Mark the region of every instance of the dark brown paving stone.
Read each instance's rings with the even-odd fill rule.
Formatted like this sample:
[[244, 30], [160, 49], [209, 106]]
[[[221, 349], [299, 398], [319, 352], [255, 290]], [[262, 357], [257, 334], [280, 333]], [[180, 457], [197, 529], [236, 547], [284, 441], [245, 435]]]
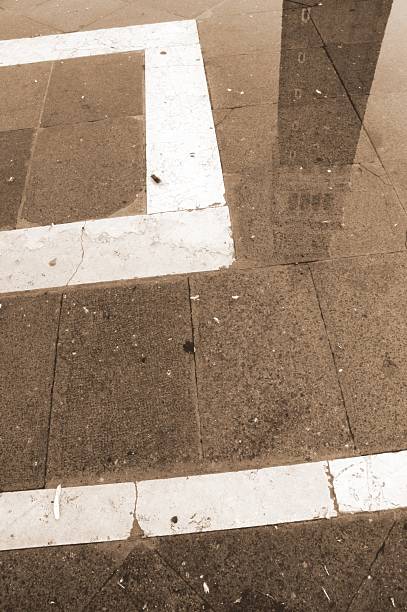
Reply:
[[130, 551], [128, 543], [108, 543], [44, 548], [1, 552], [0, 559], [0, 609], [4, 612], [36, 612], [49, 609], [76, 612], [83, 609], [90, 600], [94, 597], [118, 566], [123, 562]]
[[219, 56], [209, 59], [205, 65], [213, 109], [230, 108], [248, 105], [263, 105], [277, 102], [281, 105], [294, 104], [298, 105], [308, 103], [318, 99], [332, 97], [344, 97], [346, 93], [328, 57], [322, 48], [284, 50], [282, 54], [261, 52], [232, 56]]
[[407, 441], [407, 417], [405, 408], [407, 400], [407, 341], [406, 318], [407, 300], [405, 286], [407, 267], [407, 254], [394, 254], [313, 264], [312, 268], [326, 325], [335, 357], [348, 413], [359, 454], [405, 449]]
[[58, 33], [58, 30], [49, 26], [37, 22], [18, 14], [4, 10], [0, 12], [0, 40], [40, 36]]
[[191, 292], [200, 298], [192, 302], [196, 349], [198, 393], [204, 455], [207, 460], [248, 460], [261, 458], [266, 462], [314, 459], [332, 453], [348, 453], [349, 439], [345, 416], [333, 362], [308, 268], [285, 267], [259, 271], [215, 273], [192, 279]]
[[142, 214], [145, 208], [145, 131], [143, 118], [126, 117], [122, 118], [41, 129], [38, 135], [24, 209], [22, 213], [23, 221], [40, 225], [106, 217], [121, 214]]
[[61, 124], [78, 123], [116, 117], [144, 115], [144, 53], [127, 53], [74, 59], [57, 62], [54, 65], [41, 122], [43, 127]]
[[375, 41], [382, 41], [394, 0], [325, 0], [318, 5], [311, 8], [312, 19], [325, 43], [357, 43]]
[[294, 105], [282, 106], [273, 104], [215, 111], [214, 116], [223, 169], [226, 174], [242, 174], [255, 171], [272, 172], [279, 166], [298, 169], [311, 167], [316, 164], [329, 168], [335, 164], [352, 164], [356, 162], [372, 162], [378, 159], [368, 138], [361, 128], [360, 120], [348, 101], [336, 99], [316, 101], [298, 108]]
[[36, 128], [38, 124], [51, 69], [51, 63], [44, 62], [42, 63], [21, 65], [8, 67], [0, 67], [0, 131], [16, 130], [26, 128]]
[[331, 171], [317, 165], [307, 169], [277, 167], [270, 173], [258, 171], [240, 176], [226, 175], [226, 197], [232, 212], [233, 230], [239, 265], [264, 265], [315, 260], [341, 256], [400, 251], [405, 249], [406, 217], [396, 194], [379, 162], [375, 164], [344, 166], [332, 166]]
[[87, 611], [101, 612], [115, 610], [132, 612], [140, 610], [167, 612], [196, 612], [212, 609], [204, 602], [204, 593], [201, 598], [177, 573], [172, 570], [149, 545], [143, 543], [136, 547], [122, 566], [115, 573], [99, 593], [86, 608]]
[[60, 298], [59, 294], [45, 294], [34, 297], [0, 297], [0, 353], [1, 357], [0, 380], [0, 490], [13, 490], [37, 488], [44, 486], [45, 457], [46, 456], [54, 365]]
[[201, 20], [198, 25], [201, 45], [203, 50], [204, 59], [219, 56], [220, 52], [225, 55], [232, 55], [262, 51], [264, 53], [277, 52], [281, 49], [294, 49], [306, 47], [321, 46], [321, 41], [311, 21], [308, 16], [308, 12], [300, 10], [284, 10], [282, 15], [278, 11], [254, 12], [250, 18], [245, 14], [232, 14]]
[[133, 287], [102, 289], [78, 289], [70, 291], [64, 299], [59, 338], [55, 388], [52, 416], [48, 477], [52, 479], [61, 478], [65, 483], [83, 477], [95, 483], [97, 476], [133, 467], [137, 472], [179, 465], [199, 458], [199, 440], [196, 416], [194, 361], [193, 354], [185, 351], [184, 344], [192, 338], [188, 286], [186, 280], [174, 281], [140, 283]]
[[407, 610], [407, 587], [406, 583], [407, 567], [407, 521], [405, 516], [394, 524], [377, 559], [371, 568], [370, 572], [352, 603], [349, 612], [381, 612], [389, 610]]
[[0, 229], [14, 229], [16, 225], [19, 210], [26, 180], [27, 168], [31, 153], [31, 149], [33, 134], [33, 130], [27, 129], [4, 132], [0, 132]]
[[[392, 523], [392, 516], [372, 515], [348, 520], [332, 520], [290, 525], [165, 538], [158, 541], [158, 550], [167, 563], [195, 590], [202, 593], [204, 581], [210, 590], [204, 597], [216, 611], [241, 612], [310, 612], [330, 610], [345, 612], [363, 580], [369, 573], [369, 569]], [[403, 567], [403, 560], [397, 567]]]

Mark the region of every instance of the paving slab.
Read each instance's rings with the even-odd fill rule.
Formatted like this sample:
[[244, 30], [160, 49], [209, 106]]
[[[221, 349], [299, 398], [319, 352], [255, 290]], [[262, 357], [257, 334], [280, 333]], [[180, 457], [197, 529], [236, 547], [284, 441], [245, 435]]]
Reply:
[[311, 278], [307, 269], [299, 267], [286, 267], [259, 271], [218, 273], [192, 278], [191, 294], [200, 298], [192, 301], [197, 365], [198, 394], [204, 458], [216, 462], [227, 461], [254, 460], [261, 459], [263, 463], [314, 459], [334, 453], [349, 452], [350, 441], [338, 383]]
[[403, 517], [395, 522], [375, 562], [372, 566], [369, 575], [361, 586], [350, 607], [348, 612], [381, 612], [385, 610], [399, 609], [400, 610], [407, 609], [407, 593], [405, 577], [407, 573], [407, 522], [404, 513]]
[[13, 12], [3, 10], [0, 14], [0, 40], [49, 35], [58, 33], [58, 29], [37, 22], [22, 15], [17, 14]]
[[38, 488], [44, 486], [44, 476], [54, 371], [55, 349], [57, 335], [60, 304], [60, 296], [56, 294], [45, 294], [35, 297], [1, 297], [0, 320], [0, 350], [2, 364], [0, 375], [0, 490], [16, 490]]
[[52, 223], [60, 223], [112, 216], [119, 214], [142, 214], [145, 210], [145, 126], [143, 117], [120, 117], [100, 121], [58, 126], [42, 129], [38, 133], [24, 207], [21, 215], [20, 226], [27, 224], [46, 225]]
[[389, 0], [340, 0], [324, 0], [324, 2], [312, 7], [311, 10], [312, 20], [315, 24], [325, 44], [332, 43], [360, 43], [383, 39], [393, 2]]
[[214, 116], [223, 169], [225, 174], [240, 174], [267, 168], [271, 173], [278, 166], [305, 168], [318, 164], [328, 169], [335, 164], [349, 165], [355, 162], [377, 161], [377, 156], [367, 136], [362, 129], [358, 116], [348, 101], [336, 99], [316, 101], [298, 108], [294, 106], [262, 105], [215, 111]]
[[405, 247], [406, 217], [397, 195], [379, 161], [373, 164], [335, 165], [329, 169], [316, 165], [310, 168], [298, 168], [276, 167], [273, 172], [254, 170], [243, 175], [225, 175], [227, 201], [231, 208], [235, 243], [240, 267], [306, 261], [372, 253], [402, 251]]
[[131, 612], [135, 610], [154, 610], [166, 612], [181, 612], [186, 611], [195, 612], [213, 609], [205, 601], [204, 593], [198, 593], [164, 561], [154, 549], [145, 545], [139, 545], [134, 549], [125, 562], [115, 573], [86, 609], [92, 611], [117, 610]]
[[405, 282], [407, 267], [407, 255], [399, 253], [312, 264], [313, 273], [336, 364], [357, 449], [359, 454], [388, 451], [401, 450], [406, 447], [407, 427], [405, 408], [407, 399], [406, 378], [406, 330], [405, 317], [406, 307]]
[[85, 3], [81, 0], [62, 0], [55, 2], [54, 0], [38, 1], [37, 0], [21, 2], [21, 0], [4, 0], [3, 4], [4, 8], [17, 11], [27, 17], [65, 32], [76, 31], [124, 6], [124, 2], [120, 0], [94, 0], [90, 3]]
[[382, 41], [377, 40], [366, 43], [328, 45], [327, 50], [343, 83], [351, 97], [356, 96], [373, 94], [386, 95], [396, 93], [407, 93], [407, 70], [404, 62], [399, 61], [400, 56], [406, 53], [406, 41], [404, 37], [404, 46], [390, 44], [384, 45]]
[[229, 14], [213, 18], [199, 20], [198, 26], [201, 44], [205, 60], [219, 55], [219, 49], [225, 55], [232, 55], [262, 51], [266, 53], [277, 52], [281, 49], [300, 49], [304, 47], [316, 47], [321, 46], [321, 41], [306, 11], [301, 10], [290, 10], [284, 9], [282, 13], [277, 11], [254, 12], [249, 19], [246, 13], [238, 14]]
[[199, 459], [199, 437], [196, 413], [194, 358], [185, 348], [192, 339], [188, 286], [187, 280], [159, 282], [152, 281], [122, 288], [83, 288], [67, 293], [63, 303], [59, 340], [50, 440], [48, 479], [76, 483], [82, 478], [93, 484], [101, 476], [130, 468], [137, 473], [173, 467], [182, 463]]
[[[372, 516], [324, 522], [232, 531], [215, 534], [205, 534], [161, 539], [158, 543], [158, 550], [163, 559], [195, 590], [204, 594], [208, 604], [216, 610], [274, 612], [304, 612], [334, 610], [345, 612], [364, 578], [369, 575], [370, 567], [392, 524], [392, 517]], [[392, 562], [396, 570], [402, 570], [405, 561], [392, 555]]]
[[17, 130], [27, 128], [37, 128], [50, 74], [51, 62], [6, 67], [0, 67], [0, 131]]
[[103, 17], [94, 21], [86, 27], [89, 30], [116, 27], [123, 27], [131, 25], [135, 25], [157, 23], [178, 20], [179, 18], [165, 8], [165, 1], [161, 8], [151, 4], [151, 2], [146, 3], [145, 0], [132, 0], [131, 3], [125, 3], [122, 7]]
[[30, 612], [49, 609], [64, 610], [75, 612], [84, 609], [101, 588], [117, 567], [121, 565], [131, 550], [127, 543], [111, 543], [80, 546], [55, 547], [17, 551], [2, 552], [0, 558], [0, 606], [3, 612], [14, 612], [18, 610]]
[[144, 53], [124, 53], [104, 56], [81, 58], [56, 62], [53, 69], [43, 113], [41, 119], [41, 127], [47, 127], [62, 124], [64, 125], [116, 117], [137, 116], [144, 115]]
[[0, 132], [0, 229], [14, 229], [16, 226], [18, 215], [26, 179], [28, 163], [31, 155], [31, 150], [33, 135], [33, 130], [28, 129]]
[[286, 49], [281, 53], [275, 52], [271, 53], [257, 52], [235, 56], [221, 55], [209, 59], [205, 66], [213, 109], [230, 108], [249, 105], [263, 105], [278, 102], [280, 106], [290, 104], [305, 104], [322, 98], [345, 97], [346, 93], [328, 57], [322, 47], [299, 50]]

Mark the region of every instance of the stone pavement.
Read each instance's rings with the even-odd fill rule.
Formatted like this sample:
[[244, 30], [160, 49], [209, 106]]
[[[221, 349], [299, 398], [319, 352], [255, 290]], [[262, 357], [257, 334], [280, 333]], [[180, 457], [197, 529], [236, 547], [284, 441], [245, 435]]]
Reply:
[[[196, 19], [222, 169], [234, 248], [234, 263], [178, 270], [151, 278], [103, 277], [110, 263], [101, 256], [99, 282], [51, 283], [0, 293], [0, 491], [4, 493], [183, 477], [391, 453], [407, 450], [407, 184], [404, 106], [407, 94], [407, 5], [401, 0], [159, 0], [0, 0], [0, 39], [7, 41]], [[133, 530], [128, 540], [7, 550], [0, 551], [0, 610], [113, 610], [293, 612], [329, 610], [361, 612], [407, 609], [407, 473], [397, 475], [401, 502], [382, 502], [381, 511], [333, 516], [327, 519], [228, 528], [145, 539]], [[0, 278], [13, 280], [15, 274], [2, 243], [2, 236], [31, 236], [35, 228], [94, 220], [157, 217], [149, 212], [149, 189], [161, 188], [162, 176], [150, 176], [146, 55], [142, 50], [115, 51], [107, 43], [105, 52], [5, 65], [0, 47]], [[191, 66], [180, 43], [176, 58], [182, 69]], [[146, 266], [156, 251], [141, 248], [141, 260]], [[187, 126], [191, 109], [187, 100], [181, 109]], [[60, 265], [57, 257], [46, 262], [50, 274]], [[210, 201], [208, 212], [221, 210], [223, 202]], [[99, 232], [97, 241], [109, 244], [109, 235]], [[152, 245], [166, 239], [157, 229]], [[206, 225], [197, 225], [205, 239]]]

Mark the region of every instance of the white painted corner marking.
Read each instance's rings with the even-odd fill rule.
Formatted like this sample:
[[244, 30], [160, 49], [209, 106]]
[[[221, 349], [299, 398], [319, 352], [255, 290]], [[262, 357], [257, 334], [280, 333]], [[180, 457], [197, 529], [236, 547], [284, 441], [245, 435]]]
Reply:
[[[234, 255], [230, 218], [225, 202], [225, 188], [196, 21], [182, 21], [80, 32], [24, 39], [0, 41], [0, 65], [5, 66], [133, 51], [145, 50], [146, 110], [146, 159], [147, 215], [136, 217], [121, 217], [0, 232], [0, 253], [2, 261], [0, 292], [17, 291], [62, 286], [73, 276], [75, 284], [212, 270], [231, 265]], [[82, 256], [82, 238], [93, 237], [87, 246], [81, 271], [77, 269]], [[213, 208], [218, 210], [201, 217], [187, 216], [186, 211], [208, 210]], [[43, 264], [51, 252], [56, 252], [48, 261], [58, 258], [55, 268]], [[149, 215], [172, 215], [149, 220]], [[159, 184], [152, 180], [151, 175], [159, 176]], [[195, 246], [183, 230], [196, 240]], [[37, 271], [33, 259], [41, 263]], [[197, 227], [190, 227], [196, 219]], [[177, 227], [181, 232], [177, 241]], [[18, 243], [22, 248], [17, 254]], [[86, 231], [81, 235], [85, 223]]]

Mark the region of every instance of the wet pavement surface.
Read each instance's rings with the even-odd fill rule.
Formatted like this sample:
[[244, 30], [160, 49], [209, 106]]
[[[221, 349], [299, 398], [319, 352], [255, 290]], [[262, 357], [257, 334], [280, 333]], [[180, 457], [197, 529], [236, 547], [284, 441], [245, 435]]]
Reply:
[[[231, 268], [207, 273], [0, 296], [0, 492], [114, 481], [231, 470], [407, 449], [406, 322], [407, 138], [405, 116], [407, 89], [407, 4], [402, 0], [131, 0], [45, 0], [0, 0], [0, 40], [190, 19], [197, 22], [231, 218], [236, 259]], [[210, 610], [291, 612], [322, 610], [378, 612], [407, 609], [406, 514], [389, 512], [327, 521], [128, 542], [0, 552], [0, 610]], [[109, 54], [0, 68], [0, 231], [146, 213], [146, 127], [144, 53]]]

